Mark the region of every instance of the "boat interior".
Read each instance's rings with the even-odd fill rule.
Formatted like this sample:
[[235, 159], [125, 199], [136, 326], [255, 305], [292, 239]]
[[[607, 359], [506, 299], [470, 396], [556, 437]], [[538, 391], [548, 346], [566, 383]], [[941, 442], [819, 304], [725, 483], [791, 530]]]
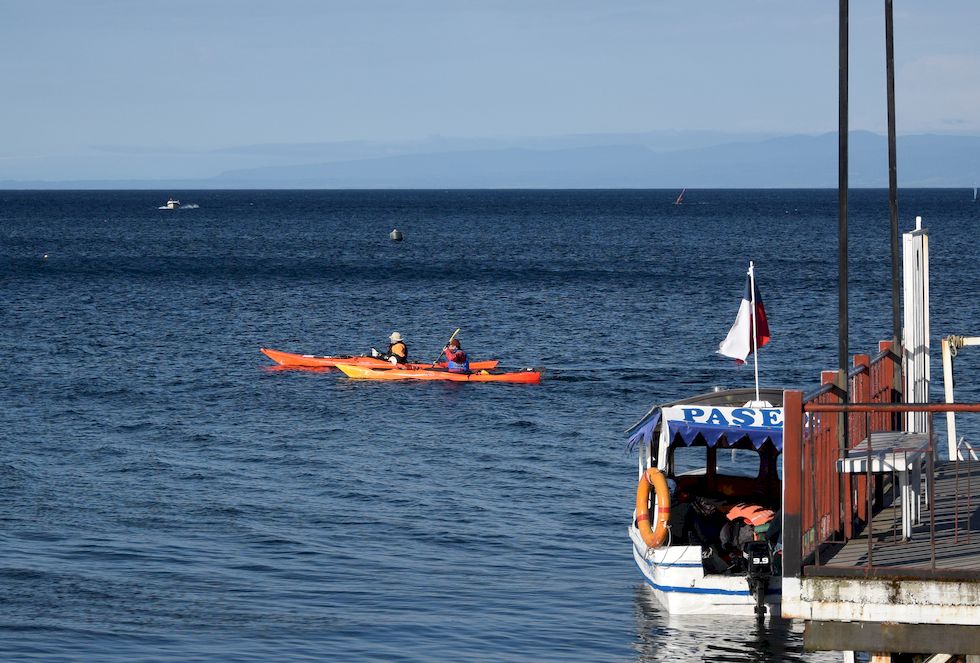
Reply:
[[766, 541], [774, 551], [778, 546], [780, 504], [782, 488], [779, 452], [773, 443], [768, 441], [757, 450], [745, 442], [730, 446], [722, 439], [713, 448], [698, 442], [689, 446], [671, 446], [668, 468], [691, 467], [700, 460], [701, 467], [680, 472], [668, 469], [667, 476], [672, 484], [669, 522], [670, 536], [669, 545], [701, 545], [705, 573], [745, 573], [744, 561], [746, 544], [755, 541]]

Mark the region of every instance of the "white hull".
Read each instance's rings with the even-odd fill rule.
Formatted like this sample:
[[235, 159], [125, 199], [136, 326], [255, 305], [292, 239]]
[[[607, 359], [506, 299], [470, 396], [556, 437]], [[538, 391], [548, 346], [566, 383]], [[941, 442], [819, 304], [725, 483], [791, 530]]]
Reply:
[[[630, 526], [629, 532], [633, 545], [634, 559], [657, 600], [670, 614], [717, 614], [754, 616], [755, 600], [751, 593], [745, 576], [705, 575], [702, 567], [700, 546], [665, 546], [651, 550], [647, 549], [635, 527]], [[772, 577], [765, 601], [771, 612], [778, 612], [781, 589], [781, 580], [777, 577]]]

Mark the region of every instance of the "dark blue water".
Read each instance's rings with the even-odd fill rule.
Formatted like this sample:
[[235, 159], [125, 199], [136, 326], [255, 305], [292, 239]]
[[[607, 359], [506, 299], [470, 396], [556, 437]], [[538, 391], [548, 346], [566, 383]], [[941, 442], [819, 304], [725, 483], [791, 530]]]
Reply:
[[[477, 661], [837, 660], [803, 650], [801, 624], [668, 617], [654, 604], [634, 566], [626, 528], [633, 504], [635, 460], [624, 452], [624, 430], [652, 404], [718, 386], [749, 386], [753, 371], [713, 354], [735, 317], [748, 260], [754, 260], [774, 339], [760, 354], [763, 384], [809, 389], [837, 362], [837, 200], [835, 191], [689, 191], [682, 206], [674, 206], [675, 191], [333, 192], [186, 192], [0, 192], [0, 399], [0, 656], [6, 661], [292, 661], [296, 660]], [[259, 346], [316, 354], [363, 353], [398, 329], [416, 358], [433, 359], [455, 328], [471, 356], [500, 358], [510, 367], [545, 367], [542, 385], [353, 382], [334, 372], [270, 370]], [[980, 334], [976, 231], [980, 215], [969, 191], [905, 191], [900, 201], [903, 231], [919, 213], [932, 233], [932, 335]], [[891, 336], [887, 197], [883, 190], [851, 193], [851, 350], [874, 353], [877, 341]], [[958, 396], [975, 401], [979, 373], [965, 356]], [[159, 212], [169, 193], [200, 208]], [[386, 239], [396, 226], [406, 234], [402, 244]]]

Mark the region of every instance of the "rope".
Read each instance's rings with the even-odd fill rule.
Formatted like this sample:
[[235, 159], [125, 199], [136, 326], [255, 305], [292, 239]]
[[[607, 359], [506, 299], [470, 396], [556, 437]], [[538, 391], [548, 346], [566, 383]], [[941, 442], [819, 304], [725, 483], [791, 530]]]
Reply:
[[[672, 539], [672, 529], [670, 525], [666, 525], [667, 533], [667, 538], [665, 543], [663, 547], [670, 547]], [[644, 555], [644, 559], [649, 562], [652, 555], [650, 554], [654, 552], [653, 548], [648, 547]], [[666, 568], [672, 567], [674, 563], [661, 562], [659, 565]]]
[[964, 336], [950, 335], [944, 339], [949, 345], [949, 349], [951, 358], [956, 358], [958, 351], [958, 349], [964, 347]]

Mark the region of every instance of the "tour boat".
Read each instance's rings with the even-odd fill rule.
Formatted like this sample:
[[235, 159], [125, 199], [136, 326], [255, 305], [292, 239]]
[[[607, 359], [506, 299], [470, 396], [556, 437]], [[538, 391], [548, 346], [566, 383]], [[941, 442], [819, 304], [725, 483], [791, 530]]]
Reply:
[[170, 197], [165, 205], [158, 207], [158, 209], [168, 210], [172, 210], [179, 209], [181, 206], [180, 200]]
[[783, 416], [781, 390], [749, 388], [716, 391], [652, 407], [629, 431], [629, 449], [639, 449], [636, 507], [628, 529], [635, 562], [659, 603], [671, 614], [738, 614], [762, 616], [779, 602], [781, 587], [781, 462]]

